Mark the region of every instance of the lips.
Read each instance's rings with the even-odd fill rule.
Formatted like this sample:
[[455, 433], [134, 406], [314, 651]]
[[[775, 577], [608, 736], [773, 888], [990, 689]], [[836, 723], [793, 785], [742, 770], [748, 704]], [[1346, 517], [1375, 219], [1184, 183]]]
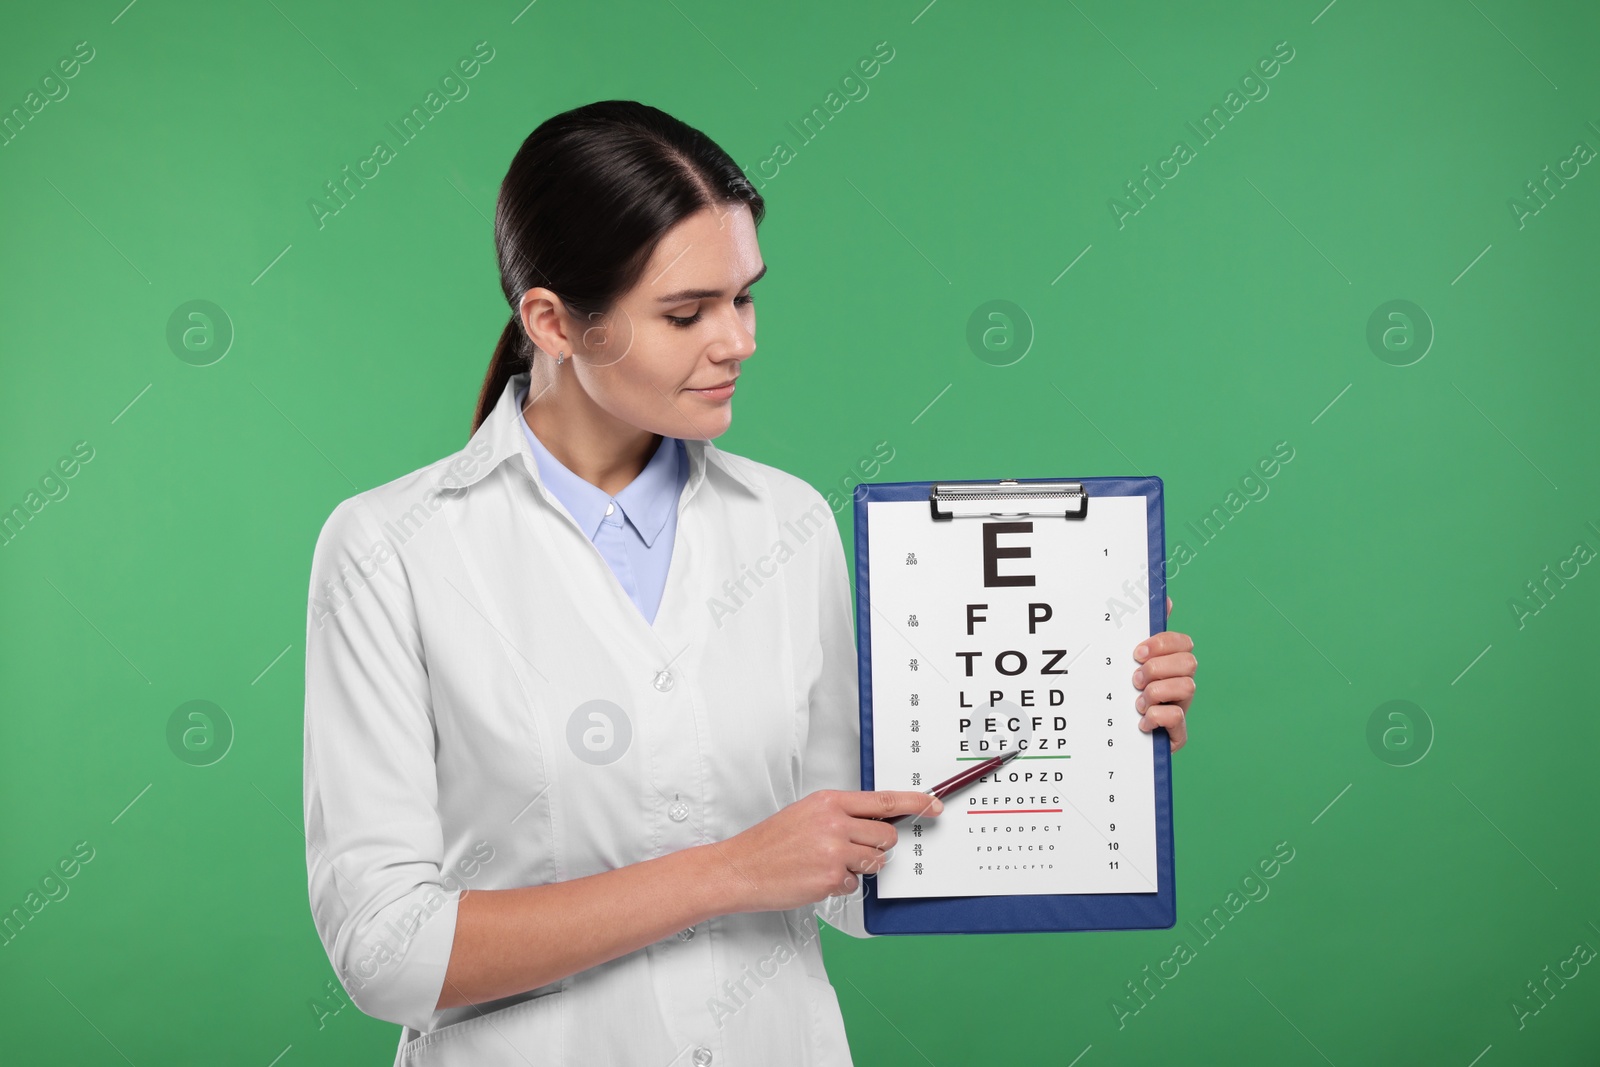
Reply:
[[722, 404], [728, 402], [736, 391], [735, 380], [730, 380], [720, 385], [686, 390], [696, 393], [703, 398], [713, 403]]

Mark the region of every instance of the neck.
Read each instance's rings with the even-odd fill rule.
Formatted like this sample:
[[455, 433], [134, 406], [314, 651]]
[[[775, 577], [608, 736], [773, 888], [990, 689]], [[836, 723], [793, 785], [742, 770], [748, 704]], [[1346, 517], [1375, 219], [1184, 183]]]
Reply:
[[571, 366], [555, 367], [550, 359], [536, 359], [522, 416], [539, 441], [564, 467], [613, 497], [640, 475], [659, 445], [662, 437], [617, 419], [598, 407], [574, 379]]

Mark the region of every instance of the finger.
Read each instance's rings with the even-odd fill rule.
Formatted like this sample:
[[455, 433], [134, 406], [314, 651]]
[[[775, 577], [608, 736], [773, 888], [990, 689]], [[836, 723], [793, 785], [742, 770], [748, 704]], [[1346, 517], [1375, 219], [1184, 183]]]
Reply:
[[1193, 651], [1194, 643], [1191, 637], [1184, 633], [1173, 631], [1163, 631], [1138, 644], [1134, 650], [1134, 658], [1141, 662], [1150, 657], [1177, 652]]
[[1197, 668], [1197, 659], [1189, 652], [1178, 652], [1167, 655], [1153, 657], [1142, 664], [1131, 674], [1134, 687], [1142, 689], [1150, 682], [1158, 679], [1185, 676], [1193, 676]]
[[1181, 676], [1152, 681], [1146, 685], [1135, 701], [1135, 707], [1142, 715], [1149, 707], [1167, 704], [1179, 706], [1187, 713], [1190, 708], [1196, 686], [1193, 677]]
[[860, 847], [852, 855], [847, 864], [848, 872], [858, 874], [873, 874], [881, 870], [888, 860], [888, 854], [875, 848], [867, 847]]
[[891, 851], [898, 841], [898, 831], [897, 827], [882, 820], [870, 818], [855, 818], [850, 825], [849, 840], [855, 845], [882, 851]]
[[900, 790], [877, 790], [873, 791], [842, 791], [838, 794], [841, 807], [848, 815], [865, 819], [886, 819], [901, 815], [933, 816], [942, 810], [942, 801], [924, 792]]
[[1170, 596], [1166, 597], [1167, 609], [1167, 613], [1169, 617], [1173, 610], [1173, 602]]
[[1159, 727], [1167, 729], [1173, 752], [1180, 748], [1187, 740], [1186, 715], [1182, 708], [1171, 705], [1158, 705], [1148, 709], [1139, 722], [1139, 730], [1148, 733]]

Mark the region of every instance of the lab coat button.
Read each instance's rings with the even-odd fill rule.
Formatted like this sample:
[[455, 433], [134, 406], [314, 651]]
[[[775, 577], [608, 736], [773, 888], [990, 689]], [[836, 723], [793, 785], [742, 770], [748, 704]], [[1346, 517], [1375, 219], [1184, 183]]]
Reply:
[[670, 671], [663, 669], [654, 678], [653, 685], [658, 691], [665, 692], [671, 689], [673, 684], [673, 678]]
[[691, 940], [695, 935], [695, 928], [692, 926], [679, 932], [677, 936], [683, 941]]
[[689, 813], [689, 807], [687, 803], [680, 800], [676, 800], [669, 806], [668, 815], [670, 819], [676, 822], [681, 822], [686, 819]]
[[695, 1063], [701, 1067], [711, 1062], [713, 1057], [710, 1049], [704, 1046], [699, 1046], [694, 1050], [693, 1057]]

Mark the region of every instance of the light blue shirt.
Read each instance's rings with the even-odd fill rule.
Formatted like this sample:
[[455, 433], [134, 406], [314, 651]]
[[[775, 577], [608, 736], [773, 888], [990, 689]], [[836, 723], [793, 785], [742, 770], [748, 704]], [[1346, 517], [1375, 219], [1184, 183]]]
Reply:
[[[664, 436], [642, 472], [614, 497], [572, 472], [550, 453], [523, 419], [519, 420], [536, 461], [543, 484], [555, 495], [598, 549], [620, 584], [647, 621], [653, 624], [663, 592], [675, 539], [678, 500], [690, 470], [682, 440]], [[525, 409], [527, 392], [525, 388], [516, 394], [517, 410]]]

